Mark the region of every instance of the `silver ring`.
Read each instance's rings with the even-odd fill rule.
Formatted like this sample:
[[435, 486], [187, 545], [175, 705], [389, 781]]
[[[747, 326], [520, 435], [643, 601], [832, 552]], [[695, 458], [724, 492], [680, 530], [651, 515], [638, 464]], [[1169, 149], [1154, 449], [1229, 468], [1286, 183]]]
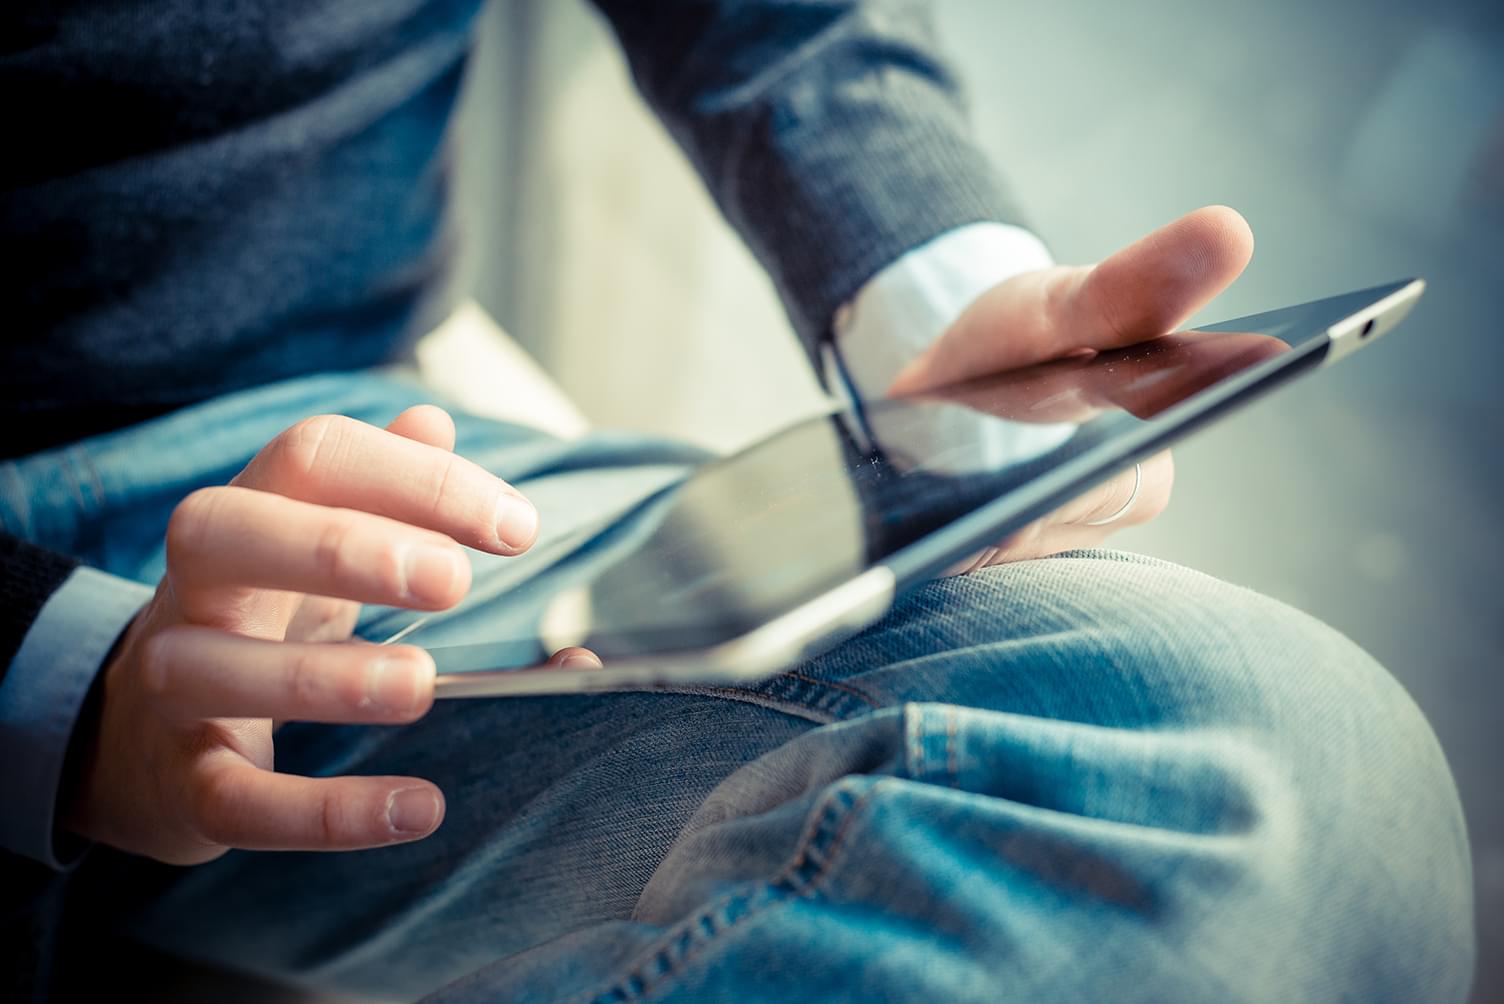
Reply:
[[1135, 463], [1135, 482], [1131, 493], [1128, 499], [1118, 510], [1103, 518], [1086, 522], [1082, 525], [1089, 526], [1100, 526], [1112, 523], [1122, 518], [1133, 506], [1141, 490], [1143, 478], [1142, 473], [1142, 467], [1140, 463]]

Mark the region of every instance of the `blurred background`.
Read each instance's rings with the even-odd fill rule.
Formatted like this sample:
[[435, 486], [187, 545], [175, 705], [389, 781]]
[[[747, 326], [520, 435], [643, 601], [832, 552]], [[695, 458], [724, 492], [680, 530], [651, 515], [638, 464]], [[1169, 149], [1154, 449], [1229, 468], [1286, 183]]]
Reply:
[[[1504, 230], [1504, 19], [1494, 5], [1343, 0], [1226, 5], [1189, 2], [1005, 4], [986, 0], [937, 0], [941, 33], [970, 86], [975, 127], [1059, 261], [1089, 262], [1195, 206], [1222, 201], [1244, 212], [1259, 239], [1247, 275], [1197, 320], [1222, 319], [1418, 274], [1430, 290], [1400, 333], [1180, 447], [1176, 501], [1160, 521], [1117, 538], [1122, 546], [1181, 562], [1277, 596], [1332, 622], [1398, 674], [1433, 721], [1460, 783], [1473, 842], [1481, 942], [1476, 1001], [1504, 1000], [1504, 785], [1499, 781], [1504, 703], [1504, 415], [1499, 382], [1504, 370]], [[459, 216], [469, 248], [463, 279], [473, 294], [553, 375], [594, 424], [654, 430], [727, 450], [824, 406], [770, 287], [637, 96], [604, 27], [580, 0], [503, 0], [487, 12], [459, 131]]]

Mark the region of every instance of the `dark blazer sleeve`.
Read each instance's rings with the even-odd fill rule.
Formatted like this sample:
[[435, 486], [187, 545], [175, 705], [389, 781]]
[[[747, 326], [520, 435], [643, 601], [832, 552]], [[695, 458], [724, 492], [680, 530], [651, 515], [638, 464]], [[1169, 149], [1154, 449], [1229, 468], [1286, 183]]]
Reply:
[[70, 878], [69, 874], [56, 872], [34, 862], [0, 852], [0, 1000], [21, 1004], [42, 1002], [54, 999], [50, 991], [55, 960], [62, 931], [63, 907]]
[[898, 0], [661, 0], [595, 0], [620, 39], [640, 90], [690, 157], [724, 213], [770, 273], [799, 334], [811, 349], [825, 335], [835, 310], [871, 276], [903, 253], [956, 226], [983, 220], [1017, 223], [1019, 216], [990, 165], [969, 137], [958, 82], [940, 55], [926, 5]]
[[[66, 878], [53, 870], [0, 850], [0, 999], [19, 1002], [47, 1000], [47, 980]], [[50, 595], [61, 585], [77, 564], [77, 560], [36, 547], [10, 535], [0, 534], [0, 685], [29, 628]], [[15, 764], [0, 764], [0, 770], [20, 769]]]
[[31, 625], [52, 593], [60, 586], [78, 564], [76, 559], [43, 549], [8, 534], [0, 533], [0, 683]]

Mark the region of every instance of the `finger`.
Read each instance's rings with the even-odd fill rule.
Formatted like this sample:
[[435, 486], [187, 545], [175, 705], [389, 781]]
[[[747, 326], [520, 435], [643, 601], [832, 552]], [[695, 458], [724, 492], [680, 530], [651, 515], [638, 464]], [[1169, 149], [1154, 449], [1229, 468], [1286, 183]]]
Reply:
[[217, 590], [251, 588], [289, 591], [418, 609], [444, 609], [457, 603], [469, 588], [471, 570], [461, 548], [447, 537], [382, 517], [347, 509], [333, 509], [246, 488], [224, 487], [197, 490], [176, 508], [169, 523], [167, 538], [168, 570], [174, 593], [190, 621], [215, 616]]
[[[297, 641], [322, 642], [342, 641], [350, 638], [359, 615], [360, 605], [349, 601], [314, 595], [302, 597], [285, 632], [285, 639]], [[456, 432], [453, 420], [446, 410], [433, 405], [421, 404], [404, 410], [387, 427], [388, 432], [443, 450], [453, 451]]]
[[1003, 549], [1002, 545], [988, 547], [961, 559], [939, 572], [937, 577], [944, 578], [967, 574], [995, 564], [1001, 563], [1000, 555]]
[[602, 663], [599, 657], [587, 648], [573, 646], [558, 650], [548, 660], [547, 665], [560, 668], [581, 669], [602, 667]]
[[[321, 596], [307, 596], [302, 600], [286, 630], [286, 639], [302, 641], [342, 641], [352, 634], [360, 609], [358, 604]], [[455, 445], [456, 431], [452, 417], [444, 409], [428, 404], [419, 404], [403, 411], [386, 427], [388, 432], [443, 450], [452, 451]]]
[[452, 418], [444, 409], [428, 404], [420, 404], [403, 411], [387, 427], [387, 432], [446, 451], [453, 451], [457, 432]]
[[[1099, 546], [1116, 531], [1149, 522], [1161, 514], [1167, 506], [1173, 488], [1174, 468], [1171, 451], [1165, 451], [1142, 462], [1143, 472], [1137, 496], [1133, 491], [1136, 478], [1133, 470], [1122, 472], [1044, 517], [1020, 529], [1001, 542], [991, 554], [972, 559], [968, 568], [1038, 558], [1064, 551]], [[1120, 512], [1131, 498], [1132, 503], [1120, 517], [1109, 523], [1094, 526], [1090, 523]]]
[[1245, 270], [1253, 251], [1253, 234], [1241, 215], [1226, 206], [1211, 206], [1192, 212], [1120, 250], [1089, 269], [1075, 273], [1053, 319], [1056, 345], [1063, 350], [1084, 345], [1099, 349], [1120, 347], [1170, 332], [1229, 285]]
[[[537, 535], [538, 517], [535, 508], [513, 488], [475, 464], [446, 450], [340, 416], [322, 416], [302, 421], [273, 440], [231, 483], [313, 503], [361, 510], [441, 532], [466, 545], [502, 554], [515, 554], [529, 547]], [[408, 419], [406, 426], [420, 425], [425, 434], [435, 432], [433, 416]]]
[[221, 845], [254, 850], [352, 850], [420, 839], [435, 830], [444, 816], [444, 798], [435, 785], [415, 778], [391, 777], [344, 777], [320, 779], [271, 772], [255, 767], [228, 751], [204, 766], [192, 797], [191, 817], [204, 838]]
[[1165, 334], [1232, 282], [1248, 263], [1253, 247], [1252, 233], [1241, 216], [1227, 207], [1213, 206], [1193, 212], [1121, 250], [1095, 266], [1059, 267], [1022, 274], [991, 288], [976, 299], [933, 346], [898, 373], [888, 393], [903, 396], [1088, 350], [1113, 349]]
[[333, 723], [396, 723], [413, 721], [427, 712], [433, 701], [434, 662], [426, 652], [416, 647], [357, 644], [287, 643], [250, 638], [204, 627], [180, 626], [157, 633], [145, 647], [142, 678], [162, 714], [181, 720], [209, 718], [262, 718]]
[[[1064, 527], [1085, 527], [1105, 537], [1115, 530], [1147, 522], [1155, 518], [1167, 507], [1173, 484], [1174, 469], [1172, 455], [1169, 451], [1164, 451], [1141, 462], [1141, 475], [1130, 469], [1124, 471], [1057, 510], [1047, 523]], [[1118, 514], [1122, 515], [1109, 523], [1094, 527], [1089, 524]]]
[[1101, 547], [1111, 532], [1111, 527], [1091, 527], [1083, 525], [1042, 522], [1013, 537], [999, 547], [985, 563], [987, 567], [1013, 562], [1043, 558], [1063, 552]]

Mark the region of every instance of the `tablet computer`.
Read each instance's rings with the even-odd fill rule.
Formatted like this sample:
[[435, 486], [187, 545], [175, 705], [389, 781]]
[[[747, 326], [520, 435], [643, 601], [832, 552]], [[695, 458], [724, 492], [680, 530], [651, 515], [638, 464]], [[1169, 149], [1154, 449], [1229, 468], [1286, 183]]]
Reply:
[[[617, 543], [589, 579], [552, 596], [526, 637], [497, 638], [493, 643], [429, 649], [437, 664], [439, 698], [579, 692], [756, 681], [820, 653], [884, 615], [898, 595], [967, 559], [1095, 485], [1304, 373], [1336, 361], [1395, 327], [1423, 292], [1424, 282], [1412, 279], [1168, 335], [1116, 350], [1057, 359], [916, 397], [887, 399], [800, 422], [736, 454], [708, 461], [645, 503], [640, 531]], [[543, 664], [550, 653], [574, 645], [592, 650], [603, 666], [578, 668]]]

